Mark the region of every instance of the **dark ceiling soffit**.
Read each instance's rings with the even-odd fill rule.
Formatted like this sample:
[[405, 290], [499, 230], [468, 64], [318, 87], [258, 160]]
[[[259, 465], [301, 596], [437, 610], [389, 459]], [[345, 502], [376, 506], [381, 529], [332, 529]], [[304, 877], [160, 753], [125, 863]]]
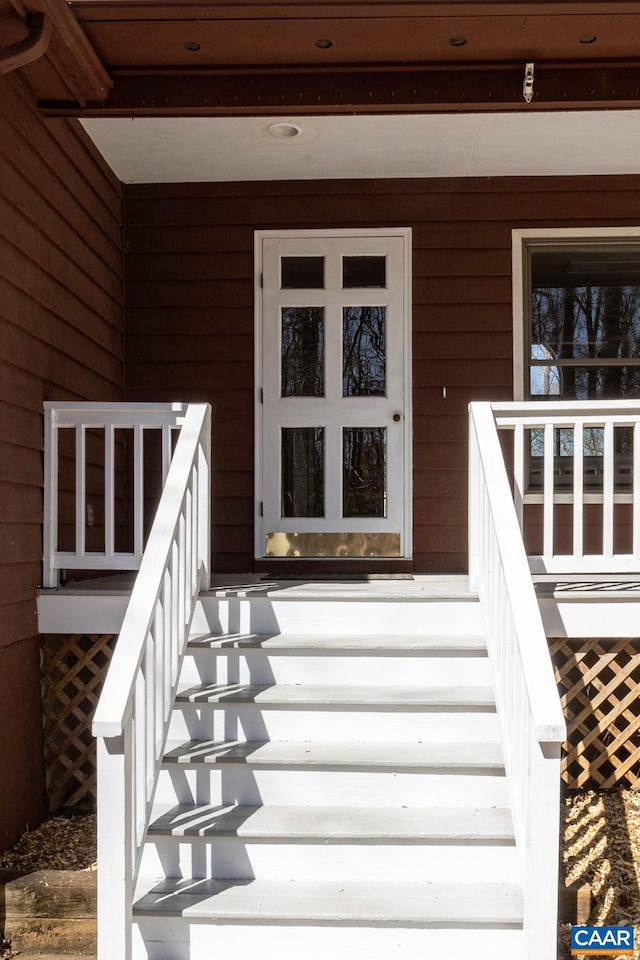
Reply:
[[344, 67], [328, 71], [298, 70], [201, 72], [195, 73], [160, 71], [154, 74], [113, 71], [114, 87], [105, 103], [88, 103], [85, 107], [65, 102], [42, 101], [38, 104], [45, 114], [68, 116], [228, 116], [459, 112], [475, 111], [596, 109], [640, 107], [640, 61], [636, 63], [580, 64], [535, 64], [534, 102], [527, 104], [523, 98], [524, 64], [436, 68], [428, 67]]
[[32, 13], [29, 18], [30, 31], [27, 37], [20, 41], [0, 50], [0, 74], [6, 74], [37, 60], [46, 52], [50, 42], [52, 31], [52, 22], [50, 17], [42, 13]]

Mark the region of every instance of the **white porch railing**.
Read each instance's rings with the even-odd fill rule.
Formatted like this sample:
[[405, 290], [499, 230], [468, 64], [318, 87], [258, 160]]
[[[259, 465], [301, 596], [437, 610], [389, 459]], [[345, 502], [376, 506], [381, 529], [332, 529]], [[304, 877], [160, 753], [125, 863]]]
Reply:
[[493, 403], [492, 407], [497, 427], [513, 434], [513, 469], [514, 499], [520, 527], [527, 541], [540, 518], [528, 520], [535, 504], [542, 515], [542, 551], [530, 552], [529, 562], [532, 573], [568, 575], [574, 574], [637, 573], [640, 567], [640, 401], [611, 401]]
[[[108, 403], [46, 402], [45, 407], [45, 437], [44, 562], [43, 587], [57, 587], [60, 569], [109, 570], [135, 570], [140, 567], [144, 546], [145, 514], [145, 440], [151, 433], [159, 435], [161, 484], [167, 479], [175, 433], [183, 423], [187, 406], [180, 403], [144, 403], [140, 404]], [[129, 541], [130, 549], [117, 549], [117, 517], [123, 514], [126, 494], [118, 489], [117, 477], [124, 472], [126, 465], [122, 462], [125, 442], [132, 449], [131, 528], [122, 531], [122, 540]], [[87, 549], [88, 534], [93, 534], [94, 515], [97, 511], [103, 549]], [[62, 520], [75, 529], [69, 537], [74, 543], [73, 549], [59, 550]], [[66, 497], [74, 502], [65, 512], [60, 509], [61, 500]]]
[[210, 406], [189, 404], [170, 467], [93, 723], [93, 733], [97, 737], [99, 806], [98, 811], [98, 898], [99, 908], [98, 953], [101, 960], [130, 960], [133, 892], [177, 686], [179, 671], [199, 590], [209, 586], [210, 423]]
[[469, 491], [469, 563], [471, 587], [478, 590], [486, 625], [488, 646], [493, 669], [497, 708], [501, 724], [506, 773], [509, 783], [516, 844], [521, 856], [524, 900], [524, 928], [527, 960], [555, 960], [557, 953], [557, 893], [560, 797], [560, 748], [567, 735], [549, 653], [491, 405], [487, 403], [470, 404]]

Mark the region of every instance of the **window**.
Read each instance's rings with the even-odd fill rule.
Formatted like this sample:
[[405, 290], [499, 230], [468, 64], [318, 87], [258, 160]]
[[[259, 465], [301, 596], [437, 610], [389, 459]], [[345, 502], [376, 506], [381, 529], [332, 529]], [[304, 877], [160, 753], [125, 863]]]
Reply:
[[[549, 400], [609, 400], [640, 399], [640, 231], [608, 230], [600, 237], [596, 231], [514, 231], [514, 382], [516, 399]], [[602, 488], [603, 434], [602, 428], [583, 431], [584, 487]], [[573, 470], [573, 430], [557, 429], [555, 433], [555, 487], [571, 486]], [[630, 428], [615, 429], [615, 461], [616, 489], [629, 486], [632, 440]], [[531, 430], [529, 490], [542, 487], [542, 431]]]
[[513, 266], [521, 272], [522, 333], [516, 331], [515, 386], [516, 399], [581, 400], [640, 399], [640, 237], [616, 237], [614, 231], [601, 239], [572, 235], [564, 231], [545, 231], [544, 236], [532, 236], [529, 231], [515, 231], [515, 247], [520, 247]]

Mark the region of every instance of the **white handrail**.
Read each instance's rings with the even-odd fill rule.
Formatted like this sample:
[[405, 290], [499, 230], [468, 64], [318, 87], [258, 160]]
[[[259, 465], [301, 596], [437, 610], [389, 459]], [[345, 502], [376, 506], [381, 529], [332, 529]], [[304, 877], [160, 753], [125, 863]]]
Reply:
[[[45, 466], [43, 584], [45, 588], [58, 587], [59, 569], [134, 570], [139, 568], [143, 550], [144, 510], [144, 438], [150, 430], [161, 434], [162, 479], [166, 478], [171, 458], [172, 434], [183, 422], [188, 405], [181, 403], [115, 403], [59, 402], [45, 402], [44, 460]], [[127, 537], [131, 542], [131, 550], [116, 550], [116, 519], [118, 504], [116, 489], [116, 450], [122, 443], [116, 444], [116, 431], [120, 431], [120, 441], [129, 433], [133, 447], [133, 525]], [[73, 491], [74, 505], [67, 521], [74, 526], [74, 549], [60, 550], [60, 498], [69, 486]], [[88, 512], [94, 515], [97, 502], [104, 503], [104, 548], [87, 550], [87, 529], [94, 521], [88, 519]], [[61, 483], [62, 460], [60, 442], [64, 433], [73, 435], [73, 471], [70, 465]], [[88, 464], [88, 431], [92, 431], [91, 437], [95, 462]], [[88, 465], [92, 470], [94, 489], [87, 482]], [[103, 472], [102, 485], [96, 478]], [[101, 431], [105, 435], [102, 442], [98, 436]]]
[[99, 960], [131, 960], [131, 925], [134, 887], [148, 824], [181, 664], [199, 590], [209, 586], [210, 420], [210, 405], [194, 403], [187, 408], [183, 424], [94, 719], [93, 732], [97, 738], [99, 803], [98, 808], [98, 903], [99, 907], [98, 950]]
[[565, 723], [555, 682], [548, 648], [498, 436], [492, 406], [489, 402], [470, 404], [469, 491], [469, 550], [470, 586], [478, 590], [486, 625], [488, 646], [493, 670], [497, 709], [501, 725], [505, 765], [509, 785], [516, 843], [521, 859], [524, 901], [524, 930], [527, 960], [555, 960], [557, 953], [557, 889], [560, 799], [560, 748], [566, 737]]

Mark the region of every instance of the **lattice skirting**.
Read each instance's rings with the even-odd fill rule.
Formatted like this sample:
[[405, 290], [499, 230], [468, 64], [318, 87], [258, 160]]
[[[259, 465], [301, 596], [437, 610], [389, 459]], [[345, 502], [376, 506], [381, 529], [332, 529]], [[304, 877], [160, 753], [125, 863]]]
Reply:
[[96, 756], [95, 741], [91, 733], [91, 722], [112, 654], [115, 641], [114, 635], [48, 635], [42, 637], [42, 681], [47, 789], [52, 813], [64, 805], [73, 806], [86, 799], [94, 799], [96, 794]]
[[562, 774], [564, 782], [572, 788], [610, 788], [617, 785], [634, 789], [640, 786], [640, 639], [555, 639], [549, 641], [557, 681], [568, 729], [568, 741], [563, 751]]
[[[555, 639], [548, 641], [568, 728], [568, 741], [563, 751], [562, 774], [564, 782], [571, 788], [609, 788], [617, 785], [640, 788], [640, 639]], [[96, 797], [96, 753], [90, 725], [115, 643], [114, 635], [47, 635], [42, 641], [44, 728], [48, 794], [52, 810]]]

